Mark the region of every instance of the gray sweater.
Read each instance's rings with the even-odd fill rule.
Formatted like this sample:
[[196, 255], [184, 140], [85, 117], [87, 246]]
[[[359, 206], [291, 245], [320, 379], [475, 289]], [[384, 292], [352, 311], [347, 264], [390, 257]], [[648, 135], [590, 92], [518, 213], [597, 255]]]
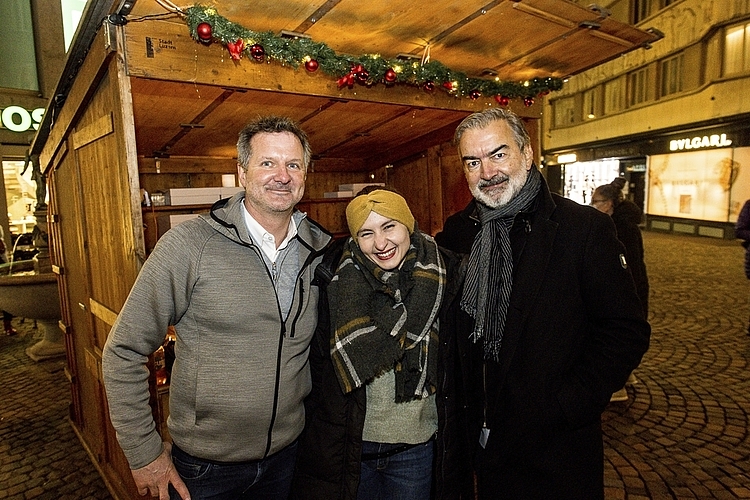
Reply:
[[290, 313], [284, 323], [273, 284], [258, 247], [253, 244], [243, 219], [243, 192], [228, 200], [219, 201], [209, 213], [174, 227], [160, 239], [140, 273], [110, 333], [103, 352], [103, 372], [112, 424], [131, 468], [141, 468], [157, 458], [162, 448], [149, 405], [147, 357], [161, 345], [169, 325], [174, 325], [177, 337], [170, 387], [170, 413], [168, 425], [173, 441], [187, 453], [208, 460], [232, 462], [262, 459], [295, 441], [305, 424], [303, 400], [311, 388], [307, 349], [317, 321], [318, 288], [311, 286], [314, 270], [331, 236], [299, 212], [293, 214], [299, 230], [292, 244], [298, 245], [299, 272]]

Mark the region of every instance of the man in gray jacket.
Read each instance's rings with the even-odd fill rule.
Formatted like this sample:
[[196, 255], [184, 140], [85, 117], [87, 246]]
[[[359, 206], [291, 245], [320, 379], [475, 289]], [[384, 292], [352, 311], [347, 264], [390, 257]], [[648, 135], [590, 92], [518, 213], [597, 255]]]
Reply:
[[[131, 468], [138, 491], [165, 500], [171, 497], [196, 500], [203, 498], [241, 498], [286, 499], [296, 456], [296, 440], [304, 425], [303, 400], [311, 388], [307, 354], [317, 319], [318, 288], [311, 286], [314, 270], [331, 236], [294, 207], [302, 197], [311, 153], [306, 133], [287, 118], [265, 117], [245, 126], [238, 139], [238, 176], [245, 191], [213, 205], [211, 212], [174, 227], [161, 238], [144, 265], [110, 333], [103, 354], [104, 377], [111, 418], [118, 440]], [[147, 358], [160, 347], [171, 324], [177, 336], [170, 386], [170, 411], [168, 425], [173, 444], [161, 442], [149, 405]]]

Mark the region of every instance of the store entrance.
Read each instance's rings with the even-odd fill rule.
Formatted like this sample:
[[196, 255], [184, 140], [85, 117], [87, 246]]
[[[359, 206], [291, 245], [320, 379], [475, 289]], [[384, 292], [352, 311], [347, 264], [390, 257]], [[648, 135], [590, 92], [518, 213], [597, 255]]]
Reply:
[[646, 157], [626, 159], [611, 159], [586, 162], [577, 162], [564, 165], [563, 172], [562, 195], [581, 204], [589, 204], [594, 190], [598, 186], [609, 183], [619, 177], [625, 177], [626, 183], [623, 192], [625, 198], [633, 202], [644, 211], [645, 199], [645, 189]]
[[563, 196], [584, 205], [590, 204], [594, 189], [600, 185], [607, 184], [619, 176], [620, 166], [618, 160], [598, 160], [600, 161], [581, 162], [577, 162], [565, 165], [564, 173]]
[[646, 181], [645, 177], [646, 171], [646, 157], [639, 158], [621, 161], [620, 171], [627, 181], [626, 187], [625, 198], [635, 203], [645, 214], [645, 199]]

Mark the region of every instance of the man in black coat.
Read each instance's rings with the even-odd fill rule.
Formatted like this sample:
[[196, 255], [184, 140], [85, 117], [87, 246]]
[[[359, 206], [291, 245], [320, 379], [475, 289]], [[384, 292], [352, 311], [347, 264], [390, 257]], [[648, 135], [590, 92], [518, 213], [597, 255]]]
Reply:
[[448, 217], [445, 222], [442, 231], [435, 235], [435, 239], [439, 246], [446, 248], [458, 253], [466, 254], [470, 253], [472, 244], [476, 235], [480, 231], [481, 226], [476, 214], [476, 200], [472, 199], [464, 209]]
[[494, 107], [468, 117], [457, 128], [455, 140], [475, 202], [450, 220], [437, 241], [456, 251], [471, 249], [466, 280], [462, 293], [458, 339], [463, 339], [464, 380], [470, 380], [465, 389], [475, 438], [474, 462], [480, 499], [603, 499], [603, 446], [600, 417], [614, 391], [621, 388], [648, 348], [650, 328], [645, 319], [613, 223], [607, 215], [550, 193], [533, 161], [529, 137], [521, 121], [511, 112]]

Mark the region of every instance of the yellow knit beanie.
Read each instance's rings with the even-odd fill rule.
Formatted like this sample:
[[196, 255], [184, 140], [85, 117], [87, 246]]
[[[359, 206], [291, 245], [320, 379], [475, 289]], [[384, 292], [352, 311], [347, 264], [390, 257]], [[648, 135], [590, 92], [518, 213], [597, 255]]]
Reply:
[[374, 211], [380, 215], [400, 222], [406, 226], [410, 234], [414, 232], [415, 220], [406, 201], [403, 197], [396, 193], [385, 190], [375, 190], [367, 194], [357, 196], [349, 203], [346, 209], [346, 217], [351, 236], [356, 239], [357, 233], [361, 228], [369, 216], [370, 212]]

